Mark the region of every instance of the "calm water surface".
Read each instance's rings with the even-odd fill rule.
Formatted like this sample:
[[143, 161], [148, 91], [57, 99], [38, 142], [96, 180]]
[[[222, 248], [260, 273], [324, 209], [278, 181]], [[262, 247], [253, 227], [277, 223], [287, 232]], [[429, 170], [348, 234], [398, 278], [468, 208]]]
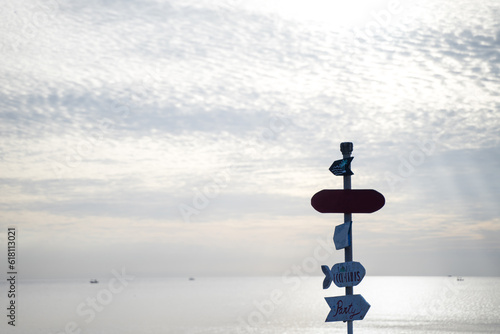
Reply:
[[[191, 282], [187, 278], [145, 279], [137, 277], [125, 286], [121, 286], [115, 281], [103, 280], [98, 284], [90, 284], [86, 281], [32, 281], [19, 283], [18, 289], [16, 329], [7, 325], [6, 310], [8, 301], [5, 292], [0, 297], [0, 301], [4, 314], [0, 333], [79, 333], [83, 334], [196, 333], [346, 333], [345, 323], [324, 323], [329, 308], [323, 297], [343, 295], [345, 290], [334, 287], [322, 290], [322, 277], [198, 278]], [[361, 294], [372, 306], [363, 321], [356, 321], [354, 325], [355, 333], [500, 333], [500, 278], [467, 277], [459, 283], [455, 277], [365, 277], [362, 283], [354, 289], [355, 294]], [[4, 292], [6, 285], [2, 282], [1, 287]]]

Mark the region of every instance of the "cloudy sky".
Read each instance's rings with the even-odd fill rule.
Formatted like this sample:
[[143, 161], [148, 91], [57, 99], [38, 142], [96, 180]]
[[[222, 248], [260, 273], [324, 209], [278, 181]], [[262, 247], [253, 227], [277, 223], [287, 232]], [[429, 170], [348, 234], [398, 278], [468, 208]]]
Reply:
[[[500, 275], [500, 22], [500, 4], [496, 1], [449, 0], [409, 2], [403, 1], [315, 1], [190, 0], [126, 1], [34, 0], [19, 2], [9, 0], [0, 10], [0, 227], [0, 247], [6, 249], [7, 226], [18, 227], [19, 271], [23, 278], [101, 277], [120, 267], [138, 276], [284, 275], [292, 271], [306, 275], [321, 275], [320, 265], [343, 262], [343, 251], [334, 251], [333, 228], [344, 221], [342, 215], [316, 213], [309, 200], [320, 189], [342, 188], [342, 179], [327, 171], [332, 161], [341, 158], [339, 142], [354, 142], [352, 188], [376, 189], [386, 196], [386, 206], [375, 214], [353, 215], [354, 259], [364, 264], [368, 275]], [[4, 258], [0, 270], [6, 271]]]

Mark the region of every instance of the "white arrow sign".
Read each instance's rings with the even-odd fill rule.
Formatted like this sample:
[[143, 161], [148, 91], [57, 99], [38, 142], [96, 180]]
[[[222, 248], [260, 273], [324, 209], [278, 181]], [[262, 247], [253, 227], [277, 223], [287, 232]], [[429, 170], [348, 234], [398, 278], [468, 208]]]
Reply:
[[325, 322], [343, 321], [347, 321], [362, 320], [368, 311], [371, 306], [366, 301], [361, 295], [345, 295], [347, 296], [331, 297], [325, 297], [325, 299], [329, 306], [330, 306], [331, 310], [326, 319]]

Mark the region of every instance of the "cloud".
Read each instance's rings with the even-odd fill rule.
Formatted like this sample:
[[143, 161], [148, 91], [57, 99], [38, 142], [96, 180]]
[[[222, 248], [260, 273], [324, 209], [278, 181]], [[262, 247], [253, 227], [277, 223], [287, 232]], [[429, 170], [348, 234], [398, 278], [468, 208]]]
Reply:
[[[128, 237], [136, 232], [134, 221], [147, 221], [151, 228], [169, 226], [167, 234], [185, 230], [180, 204], [194, 207], [193, 225], [214, 226], [222, 222], [254, 226], [265, 219], [279, 225], [296, 219], [324, 221], [309, 208], [309, 197], [323, 188], [341, 188], [341, 181], [326, 170], [340, 155], [338, 144], [343, 141], [354, 141], [353, 187], [374, 188], [386, 195], [387, 207], [373, 218], [380, 225], [366, 226], [369, 235], [392, 229], [391, 238], [410, 237], [411, 241], [447, 239], [457, 249], [463, 240], [494, 242], [499, 189], [497, 180], [499, 135], [498, 98], [498, 29], [494, 3], [483, 6], [421, 3], [415, 8], [405, 3], [387, 24], [380, 21], [383, 5], [363, 9], [363, 17], [347, 24], [333, 26], [300, 18], [297, 12], [284, 15], [274, 7], [258, 8], [252, 3], [171, 1], [163, 3], [134, 1], [126, 3], [95, 1], [91, 2], [10, 4], [3, 8], [7, 18], [0, 26], [4, 38], [0, 93], [0, 138], [1, 205], [8, 220], [46, 235], [40, 225], [67, 234], [86, 231], [93, 237], [103, 230], [110, 241], [116, 239], [107, 229], [114, 228]], [[194, 197], [215, 182], [219, 187], [205, 208], [195, 208]], [[258, 225], [263, 241], [270, 242], [263, 231], [271, 227]], [[86, 217], [95, 222], [85, 226]]]

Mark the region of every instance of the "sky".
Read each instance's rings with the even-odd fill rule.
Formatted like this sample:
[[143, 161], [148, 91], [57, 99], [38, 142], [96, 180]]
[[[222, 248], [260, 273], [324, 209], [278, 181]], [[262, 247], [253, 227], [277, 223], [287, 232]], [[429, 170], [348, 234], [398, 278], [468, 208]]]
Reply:
[[385, 196], [386, 206], [373, 214], [353, 214], [353, 255], [366, 269], [367, 275], [433, 275], [500, 276], [500, 32], [500, 4], [496, 1], [449, 0], [429, 1], [328, 1], [174, 0], [90, 1], [38, 0], [18, 2], [8, 0], [1, 10], [3, 18], [0, 22], [0, 222], [0, 271], [6, 272], [7, 227], [17, 227], [17, 266], [22, 279], [100, 278], [122, 268], [138, 277], [293, 275], [321, 276], [320, 266], [344, 262], [344, 251], [333, 248], [333, 229], [344, 221], [341, 214], [320, 214], [311, 207], [310, 199], [320, 189], [342, 189], [342, 179], [327, 170], [334, 160], [341, 159], [340, 142], [353, 141], [352, 188], [377, 190]]

